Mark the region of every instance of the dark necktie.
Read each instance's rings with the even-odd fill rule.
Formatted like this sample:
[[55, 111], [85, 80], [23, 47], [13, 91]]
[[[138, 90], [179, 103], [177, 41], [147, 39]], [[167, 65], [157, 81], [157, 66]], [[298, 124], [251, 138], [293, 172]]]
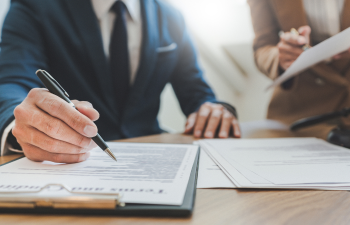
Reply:
[[121, 112], [125, 104], [130, 86], [129, 69], [129, 58], [127, 37], [126, 18], [126, 8], [125, 4], [121, 1], [116, 1], [111, 9], [115, 12], [117, 17], [115, 21], [110, 43], [110, 63], [112, 75], [114, 79], [114, 84], [117, 103], [118, 108]]

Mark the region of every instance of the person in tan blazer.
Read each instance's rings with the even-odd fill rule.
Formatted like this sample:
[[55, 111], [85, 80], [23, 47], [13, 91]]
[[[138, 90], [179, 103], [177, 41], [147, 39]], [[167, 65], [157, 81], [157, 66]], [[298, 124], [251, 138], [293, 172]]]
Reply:
[[[327, 1], [315, 0], [247, 0], [250, 6], [253, 25], [256, 36], [254, 42], [254, 50], [255, 62], [260, 71], [267, 75], [269, 78], [274, 79], [283, 73], [302, 52], [302, 46], [306, 44], [314, 45], [322, 41], [322, 26], [315, 19], [317, 16], [327, 22], [326, 16], [323, 10], [329, 14], [329, 10], [328, 6], [322, 4]], [[279, 86], [275, 89], [268, 108], [268, 119], [278, 120], [289, 124], [299, 119], [311, 116], [332, 112], [350, 106], [350, 53], [343, 53], [326, 62], [319, 63]], [[350, 0], [334, 0], [339, 6], [339, 14], [331, 18], [338, 18], [338, 23], [327, 26], [330, 30], [338, 29], [338, 33], [350, 26]], [[300, 36], [293, 36], [289, 31], [293, 28], [299, 30]], [[343, 124], [350, 125], [350, 118], [340, 119]], [[279, 34], [282, 30], [284, 33], [281, 38]], [[312, 4], [317, 4], [317, 10]]]

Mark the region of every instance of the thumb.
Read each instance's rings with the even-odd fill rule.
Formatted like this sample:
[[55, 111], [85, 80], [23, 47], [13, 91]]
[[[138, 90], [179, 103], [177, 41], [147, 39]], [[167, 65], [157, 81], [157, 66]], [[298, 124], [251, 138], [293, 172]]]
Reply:
[[301, 26], [298, 30], [299, 34], [306, 39], [306, 43], [309, 44], [310, 42], [310, 38], [311, 30], [310, 26], [306, 26], [308, 25], [304, 26]]

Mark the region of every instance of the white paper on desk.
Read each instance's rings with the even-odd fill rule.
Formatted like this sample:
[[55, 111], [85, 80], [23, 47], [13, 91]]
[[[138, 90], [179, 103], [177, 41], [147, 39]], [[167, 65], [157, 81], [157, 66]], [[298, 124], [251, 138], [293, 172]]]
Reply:
[[259, 188], [304, 188], [334, 190], [348, 190], [350, 185], [350, 152], [348, 149], [333, 145], [319, 139], [313, 138], [280, 138], [274, 139], [210, 140], [200, 141], [200, 145], [205, 149], [218, 165], [238, 187]]
[[197, 184], [197, 188], [234, 188], [236, 187], [215, 162], [209, 157], [205, 151], [201, 151], [200, 156], [198, 175]]
[[0, 167], [0, 191], [18, 191], [35, 190], [48, 184], [63, 184], [69, 187], [74, 191], [104, 193], [121, 193], [123, 196], [122, 201], [128, 203], [160, 204], [171, 205], [181, 205], [183, 201], [189, 178], [199, 146], [190, 145], [154, 144], [122, 143], [107, 143], [117, 158], [118, 162], [113, 161], [109, 156], [99, 149], [92, 150], [90, 158], [85, 162], [73, 164], [60, 164], [49, 162], [37, 163], [24, 158]]
[[291, 66], [280, 76], [276, 79], [274, 81], [268, 88], [276, 87], [294, 76], [315, 65], [338, 54], [347, 50], [350, 48], [350, 28], [348, 28], [343, 31], [333, 36], [313, 47], [303, 52]]
[[222, 155], [217, 152], [216, 149], [209, 144], [205, 141], [200, 141], [200, 145], [202, 149], [204, 149], [211, 158], [222, 170], [229, 179], [233, 182], [236, 187], [250, 187], [251, 185], [255, 185], [241, 172], [237, 168], [233, 166], [236, 165], [236, 162], [229, 161], [225, 159]]

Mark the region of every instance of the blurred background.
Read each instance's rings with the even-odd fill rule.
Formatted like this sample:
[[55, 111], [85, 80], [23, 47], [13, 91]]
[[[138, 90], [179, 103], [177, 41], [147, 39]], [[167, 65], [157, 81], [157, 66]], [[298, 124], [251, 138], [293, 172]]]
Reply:
[[[207, 80], [213, 89], [219, 100], [227, 102], [235, 106], [238, 112], [240, 121], [246, 121], [261, 120], [266, 117], [267, 107], [272, 91], [265, 91], [270, 81], [256, 69], [254, 62], [252, 46], [254, 35], [251, 23], [249, 7], [246, 0], [166, 0], [176, 8], [180, 10], [183, 14], [199, 55], [200, 64]], [[172, 89], [169, 84], [164, 90], [161, 97], [161, 107], [159, 115], [159, 120], [162, 127], [171, 132], [182, 132], [186, 119], [181, 110]], [[9, 8], [10, 0], [0, 0], [0, 29], [2, 26], [3, 20]]]

